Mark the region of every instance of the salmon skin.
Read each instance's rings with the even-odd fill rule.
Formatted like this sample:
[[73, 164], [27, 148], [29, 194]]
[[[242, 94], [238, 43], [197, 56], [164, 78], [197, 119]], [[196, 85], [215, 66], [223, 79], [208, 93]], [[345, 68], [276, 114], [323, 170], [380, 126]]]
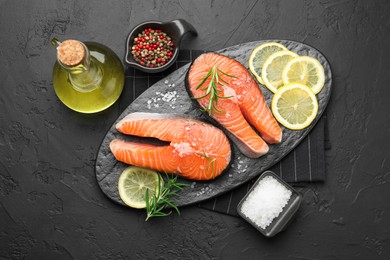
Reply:
[[[282, 136], [282, 131], [272, 114], [259, 87], [245, 67], [237, 61], [228, 57], [214, 53], [205, 53], [198, 57], [191, 66], [187, 74], [187, 90], [192, 98], [195, 99], [204, 112], [206, 110], [207, 114], [218, 123], [227, 130], [227, 134], [238, 147], [241, 152], [248, 157], [257, 158], [267, 153], [269, 149], [267, 143], [277, 143], [281, 142]], [[216, 100], [209, 101], [213, 93], [208, 94], [207, 89], [212, 78], [211, 75], [205, 80], [209, 72], [214, 70], [220, 82], [215, 84], [215, 92], [221, 97]], [[261, 138], [258, 134], [253, 128], [260, 132]], [[207, 111], [211, 104], [212, 109]]]
[[152, 137], [170, 143], [162, 146], [157, 146], [150, 144], [130, 142], [119, 139], [115, 139], [111, 141], [110, 146], [111, 151], [117, 160], [129, 164], [148, 168], [169, 173], [174, 173], [186, 178], [196, 180], [208, 180], [213, 179], [220, 175], [229, 165], [231, 158], [231, 150], [229, 141], [223, 132], [219, 129], [209, 124], [189, 118], [173, 114], [143, 113], [130, 113], [116, 124], [116, 129], [122, 133], [142, 137]]

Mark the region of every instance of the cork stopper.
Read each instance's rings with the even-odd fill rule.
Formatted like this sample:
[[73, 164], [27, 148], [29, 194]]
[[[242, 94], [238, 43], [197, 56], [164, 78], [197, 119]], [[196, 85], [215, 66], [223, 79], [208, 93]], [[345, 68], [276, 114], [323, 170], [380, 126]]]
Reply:
[[57, 49], [57, 56], [61, 63], [62, 63], [67, 66], [73, 66], [77, 65], [81, 63], [85, 56], [85, 50], [83, 46], [79, 41], [73, 40], [66, 40], [61, 43]]

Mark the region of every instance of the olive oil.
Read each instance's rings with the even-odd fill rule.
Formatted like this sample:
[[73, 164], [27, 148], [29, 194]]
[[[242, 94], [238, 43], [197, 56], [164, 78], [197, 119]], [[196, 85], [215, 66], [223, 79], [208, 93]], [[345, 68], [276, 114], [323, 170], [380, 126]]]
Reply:
[[58, 45], [57, 61], [54, 66], [53, 73], [53, 83], [55, 91], [59, 99], [68, 107], [73, 110], [83, 113], [93, 113], [101, 111], [111, 106], [120, 96], [123, 89], [125, 77], [123, 65], [115, 53], [107, 47], [101, 44], [93, 42], [80, 42], [71, 40], [73, 43], [68, 46], [63, 48], [60, 54], [60, 49], [62, 44], [57, 39], [53, 39], [52, 43]]

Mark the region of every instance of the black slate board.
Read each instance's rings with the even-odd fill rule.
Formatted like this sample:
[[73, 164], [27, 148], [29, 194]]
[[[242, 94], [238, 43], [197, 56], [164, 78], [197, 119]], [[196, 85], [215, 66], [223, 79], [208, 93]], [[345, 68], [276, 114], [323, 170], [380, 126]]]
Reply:
[[[318, 51], [312, 47], [302, 43], [285, 40], [268, 40], [245, 43], [227, 48], [216, 52], [238, 60], [247, 67], [248, 59], [254, 47], [268, 41], [274, 41], [282, 43], [290, 50], [302, 55], [312, 56], [319, 60], [324, 67], [326, 79], [324, 88], [317, 96], [319, 104], [318, 115], [310, 127], [300, 131], [292, 131], [282, 127], [283, 133], [283, 139], [281, 143], [271, 145], [268, 154], [256, 159], [247, 158], [239, 152], [236, 146], [232, 146], [233, 157], [231, 167], [215, 180], [211, 181], [196, 182], [180, 178], [181, 182], [188, 183], [192, 187], [185, 188], [175, 200], [177, 206], [183, 206], [193, 204], [222, 194], [256, 177], [286, 156], [309, 132], [322, 115], [330, 98], [332, 79], [331, 68], [325, 57]], [[136, 112], [167, 113], [186, 114], [203, 121], [210, 122], [208, 118], [200, 112], [188, 95], [185, 86], [185, 76], [190, 65], [190, 63], [177, 70], [152, 86], [127, 107], [110, 129], [103, 140], [96, 159], [96, 177], [102, 191], [111, 199], [118, 203], [123, 204], [118, 193], [117, 186], [120, 173], [128, 166], [116, 160], [110, 151], [108, 143], [115, 138], [120, 138], [130, 141], [145, 142], [145, 139], [124, 135], [116, 131], [115, 124], [129, 113]], [[176, 91], [174, 101], [166, 102], [161, 99], [160, 93], [165, 93]], [[263, 86], [259, 84], [269, 106], [272, 98], [272, 93]]]

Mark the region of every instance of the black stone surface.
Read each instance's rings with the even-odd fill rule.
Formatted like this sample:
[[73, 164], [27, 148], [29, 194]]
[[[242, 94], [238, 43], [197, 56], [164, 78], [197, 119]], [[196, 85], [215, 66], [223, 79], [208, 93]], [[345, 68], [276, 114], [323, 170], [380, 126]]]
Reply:
[[[300, 131], [293, 131], [282, 127], [283, 137], [281, 144], [270, 145], [270, 150], [266, 155], [255, 159], [244, 156], [233, 144], [231, 166], [213, 181], [194, 181], [181, 178], [180, 181], [191, 186], [182, 190], [179, 196], [174, 198], [177, 206], [185, 206], [206, 200], [224, 193], [256, 177], [279, 161], [302, 141], [322, 115], [329, 100], [331, 92], [332, 76], [330, 66], [322, 54], [308, 45], [292, 41], [280, 40], [273, 40], [281, 43], [289, 49], [302, 56], [309, 56], [317, 58], [324, 67], [326, 78], [324, 88], [317, 96], [319, 107], [317, 117], [309, 127]], [[195, 119], [212, 122], [216, 122], [198, 111], [199, 107], [190, 97], [187, 93], [186, 84], [186, 78], [190, 64], [172, 73], [152, 86], [127, 107], [114, 123], [103, 140], [96, 159], [96, 174], [99, 185], [105, 194], [117, 203], [124, 205], [119, 195], [117, 187], [120, 174], [128, 165], [117, 161], [111, 152], [109, 146], [110, 142], [116, 138], [123, 139], [134, 142], [145, 142], [145, 138], [126, 136], [118, 132], [115, 128], [116, 123], [129, 114], [133, 112], [171, 113], [191, 115]], [[256, 41], [226, 48], [217, 52], [235, 59], [246, 66], [250, 55], [253, 49], [266, 41]], [[175, 102], [164, 102], [158, 108], [148, 103], [159, 97], [156, 93], [174, 92], [178, 93], [175, 96]], [[260, 87], [269, 106], [273, 96], [272, 92], [260, 84]], [[215, 125], [224, 131], [220, 125]]]
[[[253, 0], [235, 1], [212, 0], [208, 1], [85, 1], [36, 0], [4, 1], [0, 2], [0, 80], [0, 259], [390, 259], [390, 117], [389, 113], [390, 55], [390, 3], [384, 0], [260, 1]], [[118, 103], [103, 113], [89, 116], [80, 115], [68, 109], [56, 98], [51, 81], [51, 74], [56, 52], [49, 43], [52, 36], [100, 42], [107, 45], [123, 58], [124, 42], [132, 27], [146, 20], [170, 21], [181, 17], [193, 24], [199, 33], [196, 39], [183, 39], [182, 48], [216, 50], [242, 43], [266, 39], [289, 39], [305, 43], [321, 51], [331, 64], [333, 73], [332, 96], [326, 110], [329, 139], [332, 148], [326, 152], [327, 180], [321, 183], [298, 187], [303, 195], [303, 200], [295, 220], [285, 231], [270, 239], [264, 237], [244, 220], [200, 209], [194, 206], [182, 207], [181, 214], [145, 222], [144, 211], [135, 211], [112, 202], [101, 192], [95, 177], [95, 159], [102, 139], [115, 120], [138, 94], [138, 90], [127, 85]]]

